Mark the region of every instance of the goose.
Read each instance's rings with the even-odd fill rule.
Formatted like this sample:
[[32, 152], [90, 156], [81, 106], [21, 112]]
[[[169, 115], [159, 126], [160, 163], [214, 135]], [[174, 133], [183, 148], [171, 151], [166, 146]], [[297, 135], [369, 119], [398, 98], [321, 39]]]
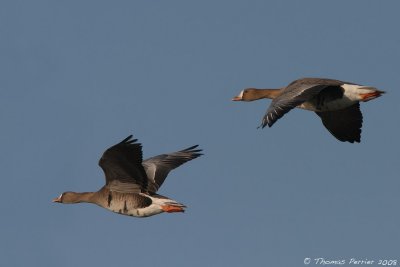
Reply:
[[197, 149], [198, 145], [193, 146], [173, 153], [159, 155], [142, 161], [142, 145], [130, 135], [119, 143], [107, 149], [99, 160], [99, 164], [105, 174], [105, 184], [101, 189], [96, 192], [86, 192], [80, 193], [67, 191], [63, 193], [58, 197], [52, 200], [53, 202], [67, 204], [82, 203], [80, 202], [92, 203], [111, 211], [119, 214], [138, 217], [146, 217], [165, 212], [169, 213], [180, 212], [184, 212], [186, 206], [174, 200], [156, 193], [166, 178], [170, 171], [185, 163], [202, 155], [201, 149]]
[[264, 89], [248, 88], [241, 91], [239, 95], [234, 97], [232, 101], [252, 101], [265, 98], [273, 99], [264, 116], [260, 127], [271, 126], [281, 117], [295, 107], [313, 111], [321, 118], [323, 124], [334, 137], [343, 142], [360, 142], [363, 117], [360, 108], [359, 102], [366, 102], [381, 96], [385, 92], [370, 86], [365, 86], [353, 83], [338, 80], [322, 78], [303, 78], [291, 82], [288, 86], [277, 89]]

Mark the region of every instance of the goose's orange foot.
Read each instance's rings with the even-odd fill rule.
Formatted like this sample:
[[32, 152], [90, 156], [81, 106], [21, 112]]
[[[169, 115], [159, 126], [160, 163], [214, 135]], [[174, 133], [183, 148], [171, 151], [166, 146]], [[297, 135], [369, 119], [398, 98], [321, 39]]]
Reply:
[[175, 212], [184, 212], [184, 211], [183, 207], [168, 205], [165, 205], [161, 206], [161, 207], [164, 212], [172, 213]]
[[361, 100], [361, 101], [366, 102], [370, 100], [374, 99], [381, 96], [381, 95], [386, 92], [380, 91], [375, 91], [375, 92], [360, 94]]

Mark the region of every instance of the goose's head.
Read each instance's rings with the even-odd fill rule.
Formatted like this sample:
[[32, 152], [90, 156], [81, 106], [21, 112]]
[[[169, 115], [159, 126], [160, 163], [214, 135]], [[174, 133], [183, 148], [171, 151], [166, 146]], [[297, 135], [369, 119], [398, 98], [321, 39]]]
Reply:
[[64, 192], [58, 197], [52, 200], [52, 202], [58, 203], [62, 203], [67, 204], [80, 202], [79, 195], [80, 197], [80, 194], [73, 192]]
[[257, 90], [258, 89], [252, 88], [248, 88], [243, 90], [242, 90], [239, 95], [232, 98], [232, 101], [252, 101], [258, 99], [256, 96]]

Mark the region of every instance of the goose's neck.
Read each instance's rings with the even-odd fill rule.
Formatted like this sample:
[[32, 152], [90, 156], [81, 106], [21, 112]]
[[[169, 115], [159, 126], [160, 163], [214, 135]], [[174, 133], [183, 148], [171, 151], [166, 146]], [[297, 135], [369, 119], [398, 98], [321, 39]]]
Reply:
[[256, 100], [265, 98], [272, 99], [276, 98], [281, 93], [282, 89], [283, 88], [275, 89], [262, 89], [250, 88], [249, 91], [251, 92], [251, 96], [252, 100]]
[[93, 198], [96, 193], [97, 192], [84, 192], [80, 193], [76, 192], [69, 192], [68, 196], [65, 196], [65, 199], [62, 201], [65, 203], [70, 203], [70, 204], [83, 202], [94, 203], [94, 198]]

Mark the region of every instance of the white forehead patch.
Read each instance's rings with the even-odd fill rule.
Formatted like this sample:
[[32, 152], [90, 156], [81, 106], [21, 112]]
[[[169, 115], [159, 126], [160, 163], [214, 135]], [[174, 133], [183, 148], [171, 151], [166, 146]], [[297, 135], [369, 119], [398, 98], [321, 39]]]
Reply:
[[242, 90], [238, 96], [239, 97], [242, 99], [243, 98], [244, 90]]

